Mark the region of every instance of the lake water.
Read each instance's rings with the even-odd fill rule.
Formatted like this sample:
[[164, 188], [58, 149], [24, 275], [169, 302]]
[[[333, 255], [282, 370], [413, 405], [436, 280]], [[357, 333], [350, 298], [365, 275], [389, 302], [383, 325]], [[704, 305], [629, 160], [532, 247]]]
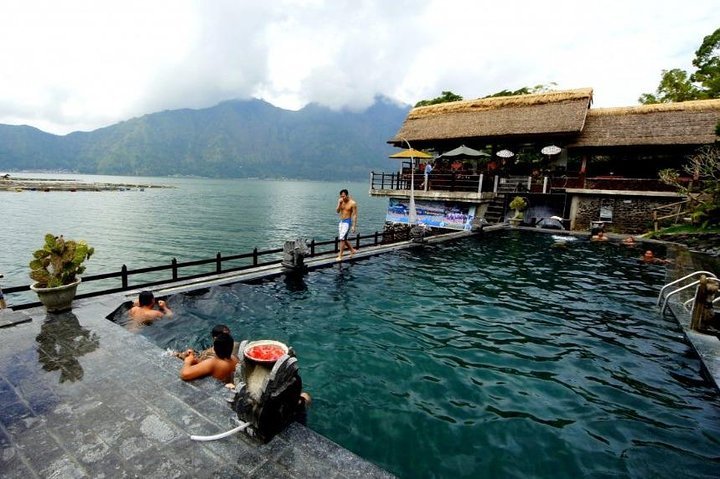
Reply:
[[169, 263], [173, 257], [180, 262], [214, 257], [219, 251], [224, 255], [248, 253], [255, 247], [262, 249], [282, 247], [284, 241], [301, 237], [329, 240], [337, 236], [337, 215], [335, 211], [339, 190], [346, 187], [359, 204], [359, 234], [382, 231], [387, 207], [387, 199], [369, 197], [368, 183], [334, 183], [330, 182], [249, 180], [243, 179], [153, 178], [17, 173], [13, 177], [44, 178], [69, 178], [93, 182], [168, 185], [174, 188], [94, 192], [0, 192], [0, 210], [2, 214], [0, 233], [0, 272], [6, 275], [1, 284], [7, 287], [29, 284], [28, 267], [32, 252], [42, 246], [44, 235], [49, 232], [73, 239], [84, 239], [97, 250], [87, 265], [86, 274], [117, 272], [124, 263], [130, 269]]

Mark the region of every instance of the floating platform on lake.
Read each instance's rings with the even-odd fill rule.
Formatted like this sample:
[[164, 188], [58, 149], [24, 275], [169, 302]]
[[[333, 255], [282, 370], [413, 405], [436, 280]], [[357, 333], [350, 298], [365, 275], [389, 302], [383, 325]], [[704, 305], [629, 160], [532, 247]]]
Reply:
[[0, 191], [13, 191], [17, 192], [30, 191], [37, 191], [50, 192], [55, 191], [66, 192], [89, 191], [141, 191], [152, 188], [172, 188], [172, 186], [160, 185], [144, 184], [93, 182], [88, 182], [71, 179], [47, 179], [25, 178], [8, 178], [0, 177]]

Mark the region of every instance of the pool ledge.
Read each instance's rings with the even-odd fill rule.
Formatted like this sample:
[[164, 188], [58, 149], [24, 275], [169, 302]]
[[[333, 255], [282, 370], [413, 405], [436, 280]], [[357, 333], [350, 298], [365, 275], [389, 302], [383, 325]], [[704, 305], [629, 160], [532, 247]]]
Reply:
[[181, 363], [140, 335], [131, 333], [105, 318], [124, 300], [125, 295], [110, 295], [76, 301], [72, 312], [49, 316], [42, 308], [27, 309], [22, 313], [32, 319], [0, 330], [0, 474], [3, 478], [54, 477], [92, 478], [97, 477], [273, 477], [390, 478], [394, 476], [296, 422], [267, 444], [260, 444], [242, 434], [211, 442], [196, 442], [189, 439], [190, 434], [211, 435], [236, 427], [235, 415], [228, 405], [229, 392], [215, 380], [207, 379], [186, 383], [177, 377]]

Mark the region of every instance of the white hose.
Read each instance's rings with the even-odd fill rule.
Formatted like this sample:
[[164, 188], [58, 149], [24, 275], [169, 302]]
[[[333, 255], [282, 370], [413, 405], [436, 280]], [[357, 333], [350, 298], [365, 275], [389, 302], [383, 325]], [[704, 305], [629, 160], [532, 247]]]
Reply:
[[223, 433], [211, 436], [203, 436], [191, 435], [190, 438], [191, 440], [200, 441], [211, 441], [221, 439], [231, 435], [237, 432], [239, 432], [248, 427], [251, 423], [245, 422], [236, 427]]

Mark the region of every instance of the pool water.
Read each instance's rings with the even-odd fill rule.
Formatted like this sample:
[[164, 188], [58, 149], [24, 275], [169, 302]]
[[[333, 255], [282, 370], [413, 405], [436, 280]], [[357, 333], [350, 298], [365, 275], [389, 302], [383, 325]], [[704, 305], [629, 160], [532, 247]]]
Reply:
[[582, 240], [559, 242], [550, 235], [508, 231], [460, 241], [396, 252], [309, 273], [301, 280], [277, 279], [255, 284], [218, 287], [198, 295], [169, 298], [176, 317], [141, 330], [162, 348], [208, 347], [210, 327], [219, 322], [229, 325], [236, 339], [276, 339], [295, 347], [305, 388], [315, 397], [307, 426], [400, 477], [674, 477], [679, 473], [699, 477], [720, 477], [720, 403], [715, 388], [700, 377], [700, 366], [673, 318], [659, 316], [654, 302], [665, 277], [665, 267], [638, 262], [642, 251], [614, 243], [599, 243]]

